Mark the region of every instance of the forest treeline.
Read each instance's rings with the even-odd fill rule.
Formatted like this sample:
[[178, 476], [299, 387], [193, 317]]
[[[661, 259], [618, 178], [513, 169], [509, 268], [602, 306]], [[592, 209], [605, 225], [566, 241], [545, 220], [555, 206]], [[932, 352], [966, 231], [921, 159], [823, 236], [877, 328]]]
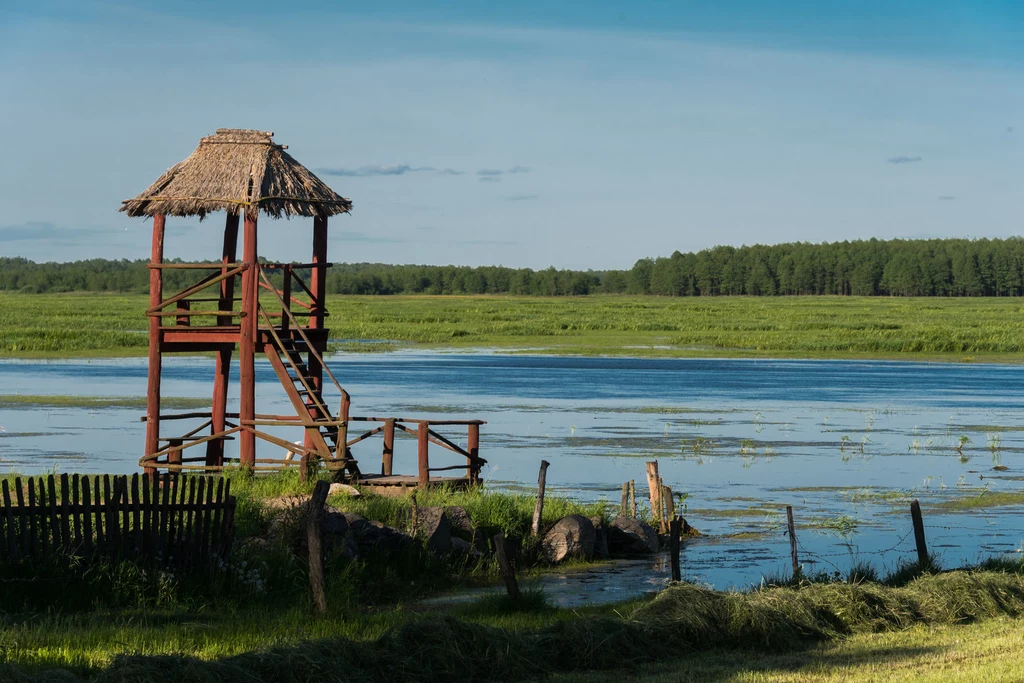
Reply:
[[[1021, 296], [1024, 292], [1024, 237], [1002, 239], [871, 240], [814, 244], [796, 243], [734, 247], [722, 246], [693, 253], [674, 252], [671, 256], [637, 261], [630, 270], [595, 271], [514, 269], [500, 266], [475, 267], [372, 264], [336, 264], [327, 277], [327, 291], [336, 294], [504, 294], [561, 296], [620, 293], [680, 296], [752, 295], [974, 296]], [[62, 263], [37, 263], [21, 258], [0, 258], [0, 290], [41, 293], [78, 291], [147, 292], [148, 271], [145, 260], [90, 260]], [[196, 280], [195, 271], [166, 270], [165, 289], [182, 289]]]

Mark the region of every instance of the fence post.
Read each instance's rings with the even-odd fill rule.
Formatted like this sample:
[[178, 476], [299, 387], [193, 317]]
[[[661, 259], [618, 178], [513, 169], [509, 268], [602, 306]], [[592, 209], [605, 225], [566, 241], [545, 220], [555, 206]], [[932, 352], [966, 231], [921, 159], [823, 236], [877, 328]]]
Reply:
[[[664, 518], [666, 521], [666, 525], [670, 525], [671, 521], [675, 518], [675, 509], [672, 490], [669, 486], [662, 485], [661, 490], [661, 495], [664, 514]], [[671, 531], [667, 527], [665, 531]]]
[[495, 548], [495, 552], [507, 591], [510, 598], [514, 601], [519, 601], [520, 593], [514, 571], [508, 558], [505, 538], [503, 532], [498, 532], [493, 538]]
[[787, 515], [787, 521], [790, 544], [792, 567], [794, 578], [799, 577], [801, 573], [798, 557], [798, 551], [792, 507], [787, 505], [786, 509]]
[[638, 512], [636, 498], [635, 480], [630, 480], [629, 485], [629, 490], [631, 509], [631, 514], [632, 518], [636, 519]]
[[911, 502], [911, 513], [917, 551], [919, 567], [922, 571], [928, 566], [929, 561], [922, 516], [919, 501], [916, 499]]
[[538, 535], [540, 528], [542, 517], [545, 491], [546, 481], [546, 471], [550, 464], [547, 460], [542, 460], [540, 466], [538, 484], [538, 492], [532, 522], [531, 529], [532, 535]]
[[471, 456], [468, 467], [467, 473], [471, 483], [478, 483], [480, 474], [480, 467], [478, 463], [479, 451], [479, 438], [480, 424], [470, 423], [467, 428], [467, 451]]
[[328, 610], [325, 586], [323, 559], [321, 540], [321, 521], [330, 486], [328, 482], [322, 480], [317, 482], [307, 508], [306, 519], [307, 543], [309, 554], [309, 579], [314, 606], [318, 614], [322, 615], [326, 614]]
[[624, 516], [628, 514], [629, 496], [629, 481], [623, 483], [622, 487], [620, 507], [620, 515]]
[[680, 536], [682, 521], [680, 517], [673, 517], [669, 525], [670, 531], [669, 546], [669, 550], [671, 566], [671, 575], [672, 581], [677, 582], [681, 581], [680, 556]]
[[659, 529], [661, 525], [660, 484], [660, 478], [658, 472], [658, 461], [650, 461], [646, 463], [646, 473], [649, 490], [649, 495], [651, 511], [653, 517], [652, 521], [658, 524]]
[[418, 486], [425, 487], [429, 482], [429, 458], [428, 454], [429, 438], [429, 422], [423, 421], [419, 423], [417, 431], [418, 447]]
[[392, 475], [393, 471], [394, 442], [395, 430], [395, 418], [389, 418], [385, 421], [383, 439], [382, 468], [382, 475], [387, 476]]

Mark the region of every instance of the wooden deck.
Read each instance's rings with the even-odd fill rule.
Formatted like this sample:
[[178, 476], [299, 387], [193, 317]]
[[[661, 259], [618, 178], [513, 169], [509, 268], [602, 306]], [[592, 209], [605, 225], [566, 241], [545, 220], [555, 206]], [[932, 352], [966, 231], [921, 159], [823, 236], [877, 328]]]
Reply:
[[[363, 474], [352, 483], [358, 486], [372, 488], [375, 493], [382, 495], [401, 496], [419, 487], [419, 480], [417, 476], [405, 475], [393, 475]], [[469, 489], [474, 485], [469, 476], [455, 477], [449, 477], [431, 476], [429, 485], [436, 486], [450, 486], [457, 489]]]

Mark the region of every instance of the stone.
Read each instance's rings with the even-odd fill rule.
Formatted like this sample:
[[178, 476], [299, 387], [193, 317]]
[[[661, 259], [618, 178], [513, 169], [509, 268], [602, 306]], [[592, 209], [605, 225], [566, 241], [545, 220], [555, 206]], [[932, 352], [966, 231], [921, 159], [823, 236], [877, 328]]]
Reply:
[[362, 532], [370, 523], [364, 516], [351, 512], [342, 512], [343, 515], [351, 528], [358, 534]]
[[656, 553], [659, 547], [658, 534], [654, 528], [640, 520], [620, 514], [610, 524], [608, 531], [608, 545], [611, 556], [632, 556]]
[[362, 493], [357, 489], [349, 485], [342, 483], [332, 483], [330, 485], [328, 494], [329, 496], [340, 495], [344, 495], [351, 498], [358, 498], [362, 497]]
[[443, 507], [428, 507], [420, 506], [416, 508], [417, 514], [417, 534], [425, 539], [427, 548], [435, 553], [446, 554], [452, 550], [452, 542], [451, 524]]
[[596, 516], [589, 519], [595, 528], [595, 536], [594, 557], [601, 559], [606, 559], [610, 556], [608, 540], [608, 534], [602, 517]]
[[454, 553], [469, 554], [473, 554], [475, 551], [472, 544], [457, 536], [453, 536], [451, 539], [451, 551]]
[[326, 552], [337, 551], [347, 559], [352, 559], [358, 556], [358, 546], [355, 533], [342, 512], [328, 511], [323, 516], [321, 522], [322, 544]]
[[443, 508], [446, 516], [447, 516], [450, 524], [452, 536], [461, 538], [467, 541], [472, 541], [474, 537], [474, 526], [465, 508], [461, 506], [452, 506]]
[[569, 515], [561, 519], [545, 533], [541, 543], [542, 554], [549, 562], [556, 563], [572, 558], [579, 559], [589, 559], [593, 557], [596, 538], [596, 533], [593, 525], [589, 519], [580, 515]]

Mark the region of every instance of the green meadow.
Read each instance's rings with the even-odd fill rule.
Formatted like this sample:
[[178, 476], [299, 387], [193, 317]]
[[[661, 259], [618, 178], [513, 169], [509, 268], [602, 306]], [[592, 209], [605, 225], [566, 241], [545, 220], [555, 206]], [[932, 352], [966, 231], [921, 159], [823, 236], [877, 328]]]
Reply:
[[[582, 297], [462, 296], [331, 296], [329, 326], [342, 351], [385, 351], [407, 346], [454, 349], [484, 348], [557, 354], [680, 357], [760, 357], [855, 358], [1016, 362], [1024, 348], [1024, 303], [1017, 298], [782, 297], [668, 297], [603, 295]], [[145, 354], [148, 298], [142, 295], [0, 293], [0, 357], [123, 356]]]

